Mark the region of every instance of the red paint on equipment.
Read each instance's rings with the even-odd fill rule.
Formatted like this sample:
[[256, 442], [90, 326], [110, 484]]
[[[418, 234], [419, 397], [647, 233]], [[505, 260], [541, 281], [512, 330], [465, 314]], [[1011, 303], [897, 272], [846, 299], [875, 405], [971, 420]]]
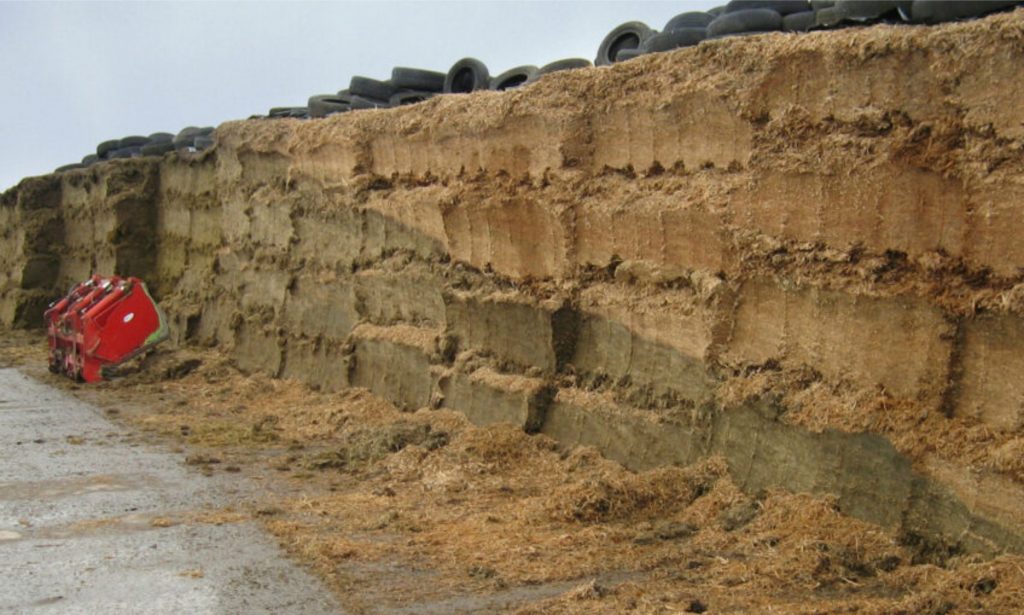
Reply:
[[44, 314], [49, 334], [49, 365], [52, 372], [63, 373], [76, 380], [95, 382], [103, 379], [103, 368], [118, 365], [166, 339], [168, 332], [163, 315], [141, 280], [133, 277], [122, 278], [117, 276], [107, 278], [96, 275], [73, 287], [66, 296], [54, 302]]

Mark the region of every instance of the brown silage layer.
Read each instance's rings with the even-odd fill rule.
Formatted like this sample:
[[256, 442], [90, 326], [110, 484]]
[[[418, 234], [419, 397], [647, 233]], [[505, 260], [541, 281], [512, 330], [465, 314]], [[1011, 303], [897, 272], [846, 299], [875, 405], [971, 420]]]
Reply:
[[[241, 375], [221, 362], [215, 352], [154, 356], [145, 369], [94, 389], [76, 391], [106, 405], [121, 420], [159, 434], [207, 473], [240, 471], [259, 480], [265, 496], [250, 508], [210, 516], [218, 523], [260, 519], [291, 553], [329, 581], [347, 609], [360, 613], [383, 613], [405, 608], [527, 613], [597, 613], [686, 611], [699, 602], [713, 612], [1013, 613], [1024, 605], [1024, 563], [1018, 555], [987, 559], [948, 552], [840, 514], [834, 498], [772, 490], [750, 496], [737, 488], [721, 459], [712, 459], [689, 466], [630, 472], [588, 447], [567, 451], [545, 436], [531, 436], [509, 426], [475, 427], [455, 412], [435, 411], [402, 412], [366, 392], [318, 393], [294, 382]], [[38, 339], [4, 343], [5, 365], [30, 354], [22, 344]], [[175, 368], [194, 358], [202, 363], [181, 378]], [[38, 376], [68, 389], [62, 380], [29, 366]]]

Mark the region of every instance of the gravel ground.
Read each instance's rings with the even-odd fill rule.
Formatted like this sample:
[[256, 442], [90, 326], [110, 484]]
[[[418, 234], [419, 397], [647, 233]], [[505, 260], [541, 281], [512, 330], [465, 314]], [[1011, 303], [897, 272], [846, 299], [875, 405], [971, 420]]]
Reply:
[[106, 419], [98, 409], [32, 380], [13, 369], [0, 369], [0, 574], [5, 589], [0, 594], [0, 613], [329, 613], [342, 611], [320, 582], [285, 559], [275, 543], [254, 524], [225, 512], [251, 501], [255, 486], [250, 481], [229, 475], [205, 477], [181, 464], [181, 456], [139, 442], [136, 436]]

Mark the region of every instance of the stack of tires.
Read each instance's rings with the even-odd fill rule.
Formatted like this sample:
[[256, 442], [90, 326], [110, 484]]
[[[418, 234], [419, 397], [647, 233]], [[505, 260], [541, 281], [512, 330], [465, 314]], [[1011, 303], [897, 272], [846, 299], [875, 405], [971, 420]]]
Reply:
[[713, 8], [706, 12], [686, 12], [672, 18], [659, 33], [640, 21], [627, 22], [610, 31], [599, 47], [595, 64], [600, 66], [628, 60], [649, 53], [660, 52], [696, 45], [705, 40], [736, 36], [747, 36], [773, 32], [806, 32], [812, 30], [882, 22], [931, 24], [977, 17], [1020, 4], [1020, 0], [986, 0], [964, 1], [934, 0], [733, 0], [726, 5]]
[[310, 116], [308, 107], [274, 107], [269, 110], [267, 118], [287, 118], [308, 119]]
[[[605, 66], [644, 55], [697, 45], [706, 40], [775, 32], [798, 32], [881, 22], [896, 23], [933, 24], [977, 17], [1021, 4], [1023, 0], [731, 0], [728, 4], [708, 10], [684, 12], [670, 19], [660, 32], [639, 21], [627, 22], [613, 29], [601, 42], [594, 62], [577, 58], [564, 59], [539, 67], [531, 65], [517, 66], [492, 77], [486, 65], [478, 59], [468, 57], [455, 62], [446, 73], [417, 68], [395, 67], [387, 81], [360, 76], [351, 77], [348, 88], [335, 93], [310, 96], [305, 107], [275, 107], [265, 116], [254, 117], [306, 119], [365, 109], [383, 109], [419, 103], [442, 94], [462, 94], [483, 90], [504, 91], [528, 84], [547, 74], [592, 66]], [[173, 151], [197, 153], [214, 145], [213, 127], [187, 127], [177, 134], [155, 133], [147, 137], [133, 136], [99, 143], [95, 154], [86, 155], [81, 162], [62, 166], [57, 171], [84, 168], [105, 160], [160, 155]]]
[[174, 136], [171, 142], [173, 150], [183, 153], [202, 151], [211, 147], [214, 145], [214, 127], [198, 127], [190, 126], [181, 130], [178, 134]]
[[[569, 59], [557, 61], [539, 68], [531, 65], [518, 66], [493, 77], [485, 64], [478, 59], [466, 57], [456, 62], [446, 73], [417, 68], [403, 67], [394, 67], [389, 80], [379, 80], [363, 76], [352, 77], [348, 88], [333, 94], [320, 94], [309, 97], [306, 109], [310, 118], [320, 118], [344, 112], [366, 109], [384, 109], [419, 103], [442, 94], [460, 94], [483, 90], [503, 91], [531, 83], [543, 75], [559, 71], [592, 66], [591, 61], [580, 59]], [[271, 112], [270, 117], [303, 117], [298, 114], [286, 114], [282, 108]]]
[[187, 152], [195, 152], [210, 148], [214, 143], [214, 127], [187, 127], [176, 135], [164, 132], [159, 132], [146, 136], [135, 135], [102, 142], [97, 146], [95, 154], [86, 155], [80, 162], [57, 167], [54, 172], [61, 172], [88, 167], [104, 161], [110, 160], [151, 156], [161, 156], [172, 151]]

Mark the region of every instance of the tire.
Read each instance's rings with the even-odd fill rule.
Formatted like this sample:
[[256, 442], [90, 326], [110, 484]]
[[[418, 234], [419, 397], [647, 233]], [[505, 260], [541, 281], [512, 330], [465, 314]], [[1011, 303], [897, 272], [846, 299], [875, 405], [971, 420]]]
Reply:
[[469, 93], [474, 91], [488, 89], [490, 85], [490, 76], [487, 67], [480, 61], [474, 58], [465, 58], [455, 63], [447, 73], [444, 88], [444, 93]]
[[825, 8], [815, 11], [816, 27], [825, 28], [831, 28], [840, 24], [842, 20], [841, 16], [834, 7], [830, 8]]
[[632, 21], [619, 25], [607, 34], [600, 44], [594, 64], [598, 66], [610, 65], [614, 62], [618, 52], [624, 49], [639, 49], [643, 43], [656, 33], [650, 27], [640, 21]]
[[205, 135], [201, 135], [196, 137], [194, 141], [194, 146], [197, 151], [201, 151], [213, 147], [215, 141], [213, 137]]
[[446, 74], [441, 72], [404, 67], [394, 67], [392, 71], [391, 82], [397, 90], [409, 90], [425, 92], [443, 92]]
[[149, 143], [148, 137], [140, 136], [129, 136], [121, 139], [118, 146], [119, 148], [140, 147]]
[[310, 106], [310, 118], [322, 118], [337, 114], [351, 111], [352, 109], [351, 105], [322, 102], [316, 105]]
[[510, 69], [491, 79], [490, 86], [490, 90], [501, 91], [515, 88], [530, 82], [536, 80], [539, 69], [535, 66], [529, 65], [525, 65]]
[[707, 10], [706, 12], [714, 17], [717, 17], [724, 13], [726, 7], [723, 5], [717, 6]]
[[191, 147], [195, 136], [199, 133], [200, 128], [194, 126], [190, 126], [183, 129], [176, 135], [172, 141], [176, 148], [185, 147]]
[[70, 164], [62, 165], [54, 170], [54, 173], [60, 173], [72, 170], [84, 168], [87, 166], [81, 163], [72, 163]]
[[427, 91], [406, 90], [395, 93], [389, 100], [390, 107], [397, 107], [422, 102], [438, 94], [437, 92]]
[[805, 32], [810, 30], [816, 26], [816, 21], [817, 17], [815, 11], [804, 11], [806, 12], [793, 13], [783, 17], [783, 30], [790, 32]]
[[371, 99], [387, 100], [399, 89], [390, 81], [382, 81], [360, 76], [352, 77], [348, 88], [351, 94]]
[[99, 161], [99, 157], [95, 154], [89, 154], [82, 158], [81, 163], [86, 166], [90, 166], [97, 163]]
[[715, 17], [706, 12], [694, 11], [679, 14], [669, 20], [663, 29], [662, 34], [670, 31], [683, 28], [705, 28]]
[[136, 157], [141, 155], [141, 146], [131, 146], [133, 147], [118, 148], [108, 153], [109, 159], [122, 159]]
[[778, 31], [782, 29], [782, 16], [777, 12], [770, 9], [748, 9], [723, 14], [714, 20], [707, 28], [707, 35], [711, 37], [748, 32]]
[[837, 0], [833, 8], [841, 19], [862, 22], [867, 22], [877, 20], [898, 10], [898, 2], [894, 0]]
[[823, 9], [829, 8], [833, 8], [835, 4], [835, 0], [810, 0], [811, 7], [815, 11], [819, 11]]
[[109, 140], [98, 144], [96, 149], [96, 153], [99, 158], [106, 158], [108, 153], [118, 148], [119, 146], [119, 140]]
[[390, 106], [388, 101], [369, 98], [353, 94], [348, 94], [345, 100], [347, 100], [351, 110], [378, 109], [388, 108]]
[[634, 59], [641, 56], [646, 54], [644, 52], [638, 49], [620, 49], [616, 55], [615, 63], [623, 62]]
[[[304, 119], [309, 117], [309, 111], [307, 107], [276, 107], [269, 110], [269, 117], [274, 118], [289, 118]], [[197, 137], [212, 134], [214, 128], [210, 127], [209, 130], [203, 129], [196, 135]]]
[[335, 94], [326, 94], [324, 95], [316, 95], [309, 98], [307, 105], [311, 117], [316, 118], [326, 117], [333, 114], [352, 110], [350, 104], [339, 96]]
[[741, 38], [767, 34], [774, 34], [779, 32], [778, 30], [764, 31], [756, 31], [750, 31], [724, 34], [713, 36], [709, 36], [707, 40], [716, 40], [728, 38]]
[[689, 27], [668, 31], [662, 32], [649, 38], [641, 49], [645, 53], [662, 52], [684, 47], [696, 45], [707, 37], [707, 33], [706, 28], [700, 27]]
[[169, 141], [162, 141], [160, 142], [152, 143], [142, 146], [140, 152], [142, 156], [161, 156], [176, 149], [173, 143]]
[[594, 65], [591, 61], [581, 58], [570, 58], [552, 62], [541, 67], [538, 71], [538, 76], [566, 70], [571, 70], [583, 68], [589, 68]]
[[768, 9], [773, 10], [784, 16], [789, 14], [808, 11], [812, 9], [808, 0], [731, 0], [726, 6], [724, 13], [731, 13], [744, 10], [759, 9]]
[[152, 133], [148, 138], [150, 143], [160, 143], [169, 142], [173, 141], [174, 135], [170, 133], [162, 132]]
[[918, 23], [932, 24], [979, 16], [1017, 5], [1017, 1], [996, 0], [952, 1], [914, 0], [910, 13], [911, 21]]

